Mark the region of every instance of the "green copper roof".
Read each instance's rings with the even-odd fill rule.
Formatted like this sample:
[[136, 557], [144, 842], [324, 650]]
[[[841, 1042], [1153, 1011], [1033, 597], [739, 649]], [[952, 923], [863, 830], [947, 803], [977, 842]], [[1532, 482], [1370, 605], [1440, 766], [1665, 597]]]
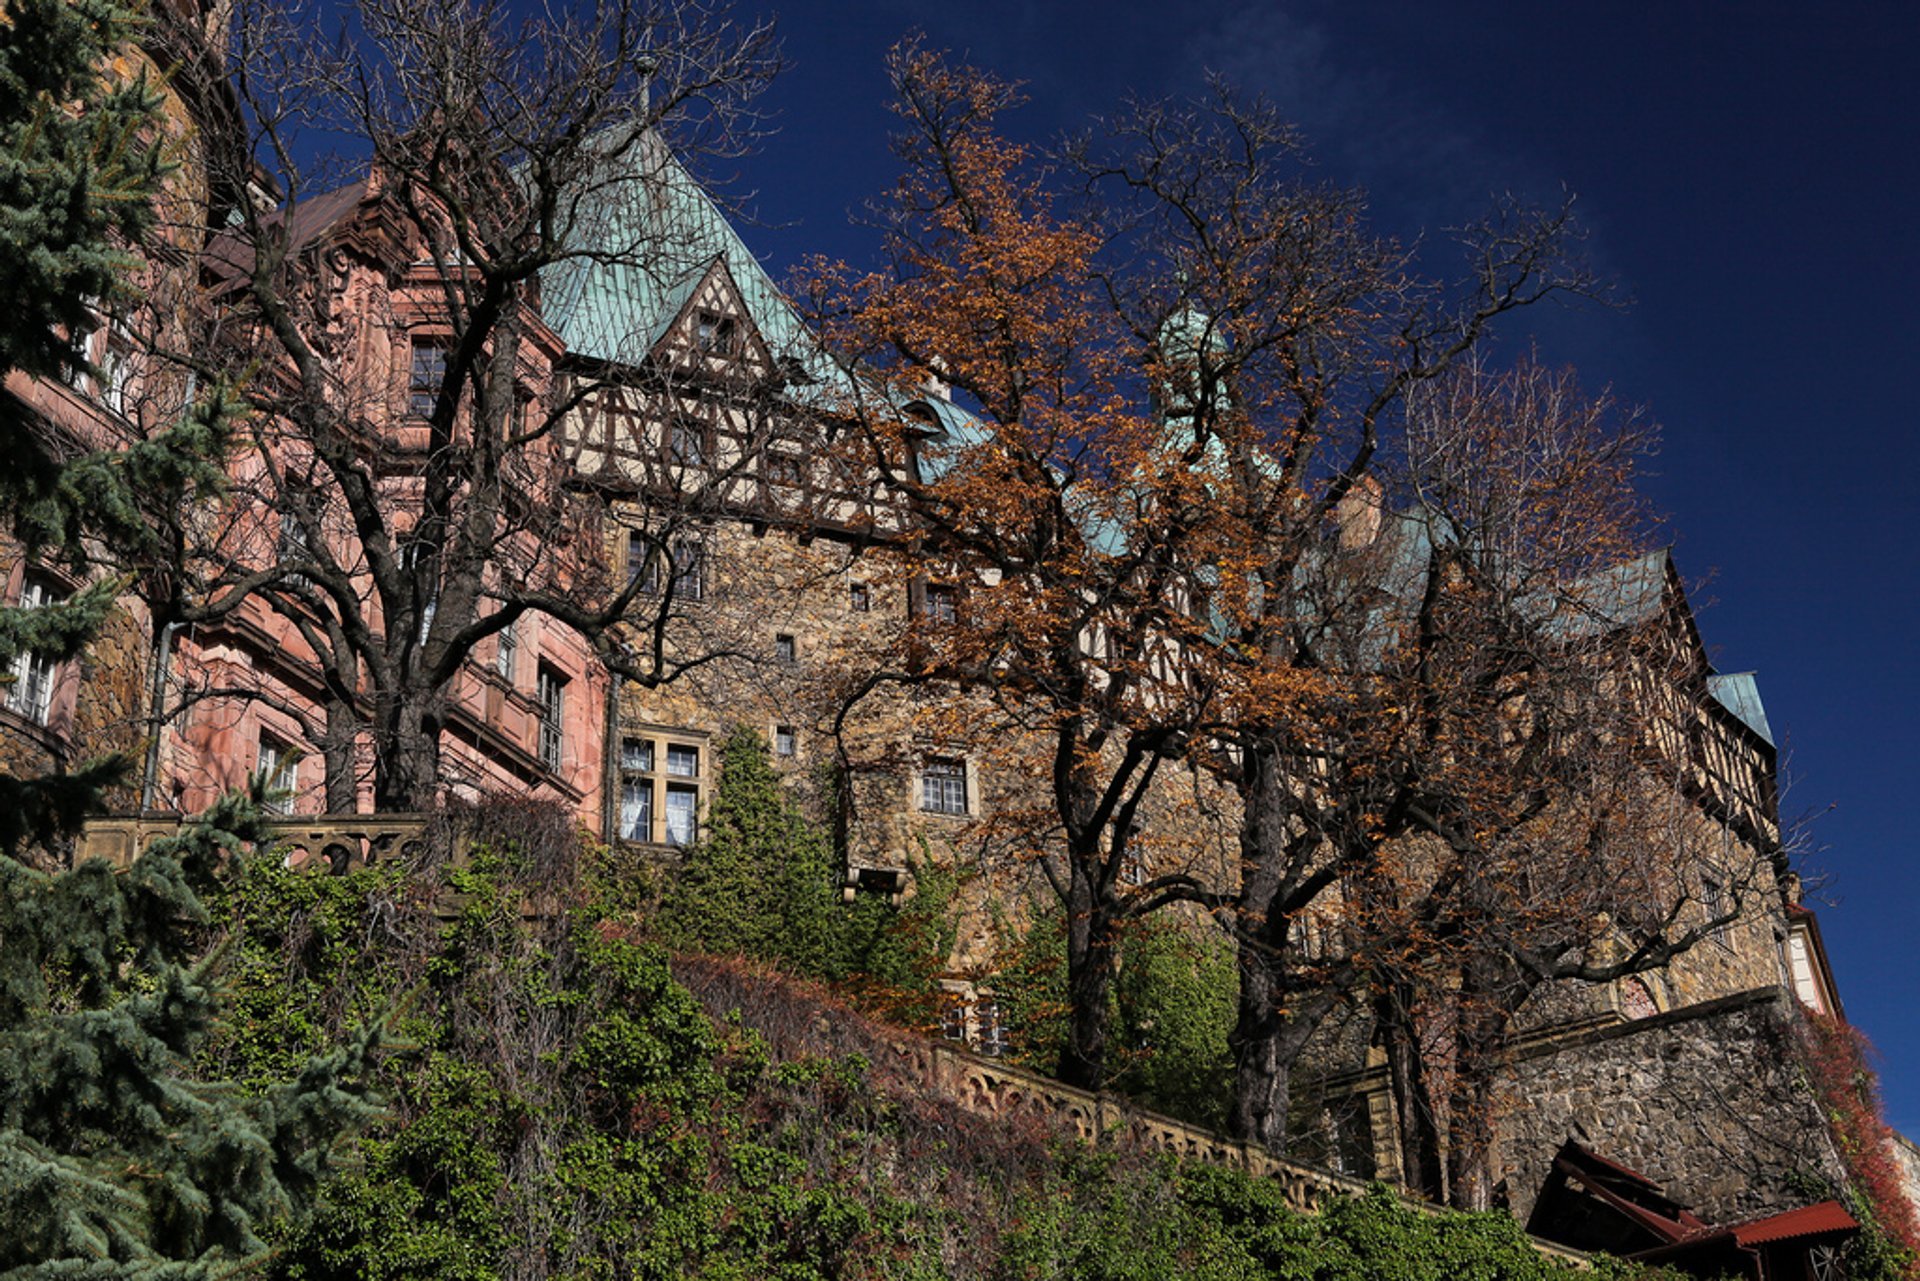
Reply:
[[605, 139], [609, 160], [576, 203], [577, 224], [571, 241], [580, 253], [543, 273], [544, 313], [572, 354], [631, 365], [644, 359], [716, 260], [724, 261], [755, 327], [775, 354], [808, 357], [813, 347], [798, 315], [698, 182], [654, 134], [610, 135]]
[[1744, 724], [1771, 746], [1776, 746], [1760, 695], [1755, 674], [1751, 672], [1710, 675], [1708, 679], [1708, 689], [1712, 697]]

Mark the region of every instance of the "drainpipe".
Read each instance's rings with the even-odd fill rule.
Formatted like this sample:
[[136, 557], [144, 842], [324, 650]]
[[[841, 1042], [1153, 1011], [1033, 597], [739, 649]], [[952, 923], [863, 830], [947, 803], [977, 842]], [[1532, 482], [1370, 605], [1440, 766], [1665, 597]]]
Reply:
[[619, 705], [624, 679], [615, 673], [610, 681], [606, 698], [602, 761], [602, 776], [601, 841], [610, 847], [618, 836], [619, 777], [618, 773], [619, 749]]
[[[149, 740], [144, 756], [139, 807], [142, 812], [156, 809], [158, 774], [165, 720], [163, 713], [166, 681], [170, 675], [172, 646], [180, 624], [176, 621], [171, 621], [163, 626], [156, 640], [152, 674], [149, 693]], [[183, 409], [190, 411], [196, 401], [199, 383], [197, 370], [189, 370], [183, 393]]]
[[176, 622], [169, 622], [163, 626], [156, 643], [149, 697], [150, 733], [144, 760], [139, 809], [143, 812], [157, 808], [156, 801], [157, 781], [165, 719], [163, 712], [166, 682], [170, 674], [173, 641], [180, 624]]

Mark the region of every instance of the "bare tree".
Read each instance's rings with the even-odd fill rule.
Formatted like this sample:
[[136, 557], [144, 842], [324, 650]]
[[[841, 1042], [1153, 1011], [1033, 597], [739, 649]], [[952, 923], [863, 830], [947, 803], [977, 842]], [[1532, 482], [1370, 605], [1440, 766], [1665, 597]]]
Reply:
[[1106, 1081], [1107, 1013], [1123, 924], [1187, 895], [1200, 878], [1142, 868], [1140, 834], [1161, 771], [1184, 754], [1199, 697], [1180, 681], [1176, 654], [1191, 620], [1176, 604], [1209, 514], [1194, 481], [1197, 456], [1165, 433], [1150, 396], [1152, 356], [1128, 335], [1091, 269], [1103, 235], [1094, 221], [1059, 217], [1042, 156], [997, 133], [997, 116], [1020, 101], [1012, 87], [906, 43], [889, 64], [905, 129], [895, 142], [906, 172], [882, 226], [889, 262], [872, 276], [821, 264], [809, 289], [826, 342], [849, 363], [839, 412], [856, 425], [851, 447], [895, 502], [898, 523], [891, 534], [914, 594], [914, 616], [894, 661], [859, 681], [852, 699], [898, 683], [947, 691], [931, 735], [985, 752], [996, 741], [1037, 784], [993, 814], [996, 842], [1019, 852], [1065, 907], [1071, 1026], [1058, 1069], [1064, 1080], [1096, 1088]]
[[[685, 573], [617, 572], [604, 494], [576, 482], [580, 435], [621, 401], [657, 406], [676, 381], [717, 381], [698, 359], [676, 365], [653, 350], [663, 306], [710, 263], [712, 210], [683, 163], [735, 155], [755, 134], [751, 98], [776, 68], [771, 32], [700, 3], [636, 0], [525, 17], [489, 0], [367, 0], [327, 32], [292, 11], [245, 3], [233, 10], [229, 80], [203, 91], [230, 108], [209, 138], [210, 216], [220, 228], [207, 256], [206, 332], [165, 356], [238, 387], [253, 415], [223, 525], [201, 530], [192, 557], [197, 586], [173, 613], [180, 623], [227, 622], [263, 604], [293, 639], [278, 658], [325, 720], [311, 732], [326, 754], [329, 808], [352, 807], [356, 740], [371, 735], [375, 805], [415, 809], [435, 797], [450, 686], [483, 644], [507, 645], [520, 618], [539, 613], [573, 630], [620, 677], [654, 685], [711, 656], [709, 647], [669, 641], [690, 626]], [[687, 526], [712, 510], [751, 450], [718, 464], [661, 443], [669, 488], [623, 518], [638, 565], [672, 564]], [[764, 377], [722, 380], [729, 403], [759, 405], [779, 392], [779, 363], [767, 360]]]
[[1666, 553], [1645, 549], [1650, 523], [1633, 488], [1634, 465], [1653, 439], [1647, 424], [1579, 391], [1571, 376], [1524, 362], [1500, 374], [1473, 363], [1422, 389], [1408, 418], [1400, 512], [1383, 518], [1387, 629], [1364, 671], [1373, 679], [1366, 753], [1397, 787], [1371, 822], [1385, 839], [1373, 870], [1348, 882], [1349, 947], [1363, 959], [1402, 1120], [1406, 1169], [1434, 1196], [1443, 1147], [1447, 1198], [1466, 1209], [1492, 1203], [1493, 1100], [1512, 1031], [1553, 985], [1599, 985], [1662, 968], [1743, 917], [1772, 889], [1779, 850], [1765, 772], [1739, 770], [1724, 752], [1706, 668]]
[[1216, 691], [1203, 739], [1214, 747], [1203, 758], [1238, 797], [1240, 865], [1234, 884], [1190, 888], [1229, 918], [1239, 943], [1240, 1011], [1232, 1039], [1237, 1065], [1235, 1129], [1279, 1152], [1286, 1149], [1291, 1067], [1325, 1014], [1346, 998], [1360, 961], [1313, 924], [1341, 918], [1340, 889], [1378, 856], [1398, 780], [1370, 751], [1372, 730], [1359, 715], [1385, 641], [1375, 571], [1350, 545], [1379, 461], [1394, 450], [1408, 396], [1471, 353], [1501, 316], [1555, 295], [1594, 293], [1593, 277], [1573, 259], [1570, 209], [1533, 211], [1508, 204], [1461, 234], [1468, 269], [1457, 283], [1423, 278], [1410, 251], [1368, 230], [1362, 195], [1312, 178], [1296, 135], [1270, 108], [1220, 87], [1201, 104], [1136, 103], [1067, 152], [1093, 200], [1123, 232], [1106, 289], [1138, 341], [1155, 351], [1165, 417], [1198, 458], [1217, 535], [1196, 597], [1205, 636], [1188, 650], [1190, 679]]

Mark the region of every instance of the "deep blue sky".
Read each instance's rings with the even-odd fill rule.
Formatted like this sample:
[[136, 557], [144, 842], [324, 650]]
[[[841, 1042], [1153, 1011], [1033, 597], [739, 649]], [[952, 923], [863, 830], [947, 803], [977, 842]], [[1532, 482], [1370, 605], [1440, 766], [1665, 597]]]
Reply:
[[1290, 0], [1285, 3], [915, 4], [887, 0], [775, 5], [792, 67], [768, 94], [780, 128], [740, 169], [764, 226], [741, 229], [778, 275], [808, 251], [862, 260], [873, 244], [847, 215], [891, 180], [881, 55], [908, 28], [1026, 85], [1033, 101], [1007, 125], [1041, 139], [1113, 104], [1128, 89], [1152, 96], [1193, 92], [1209, 67], [1272, 97], [1302, 126], [1329, 176], [1367, 186], [1383, 228], [1432, 234], [1474, 215], [1498, 189], [1551, 197], [1565, 184], [1578, 194], [1593, 256], [1635, 301], [1628, 310], [1540, 316], [1513, 333], [1537, 335], [1544, 355], [1650, 409], [1666, 430], [1650, 491], [1671, 520], [1683, 574], [1708, 581], [1696, 596], [1703, 631], [1722, 671], [1757, 669], [1788, 780], [1784, 812], [1818, 812], [1808, 866], [1831, 875], [1820, 915], [1849, 1016], [1881, 1046], [1890, 1121], [1920, 1136], [1920, 931], [1913, 739], [1920, 712], [1911, 648], [1920, 617], [1920, 531], [1910, 458], [1920, 265], [1912, 237], [1920, 196], [1920, 4], [1534, 3]]

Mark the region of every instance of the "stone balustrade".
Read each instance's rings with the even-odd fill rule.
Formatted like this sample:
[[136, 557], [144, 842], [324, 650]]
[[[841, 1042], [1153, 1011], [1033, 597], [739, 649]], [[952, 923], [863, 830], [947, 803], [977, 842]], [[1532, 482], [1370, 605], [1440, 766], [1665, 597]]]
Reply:
[[1138, 1107], [1116, 1096], [1071, 1087], [1037, 1073], [935, 1041], [902, 1037], [893, 1046], [906, 1068], [927, 1087], [975, 1114], [997, 1117], [1020, 1115], [1053, 1122], [1093, 1144], [1121, 1140], [1188, 1159], [1226, 1165], [1281, 1183], [1289, 1206], [1310, 1213], [1332, 1198], [1365, 1191], [1365, 1181], [1273, 1156], [1263, 1148]]
[[[1089, 1143], [1125, 1141], [1192, 1160], [1229, 1166], [1280, 1184], [1285, 1202], [1298, 1212], [1313, 1213], [1334, 1198], [1362, 1193], [1368, 1183], [1346, 1175], [1274, 1156], [1258, 1144], [1248, 1143], [1138, 1107], [1115, 1096], [1070, 1087], [1041, 1074], [934, 1041], [902, 1034], [891, 1045], [907, 1075], [970, 1112], [991, 1117], [1025, 1116], [1062, 1125]], [[1585, 1254], [1532, 1237], [1533, 1246], [1547, 1256], [1583, 1269], [1591, 1265]], [[1423, 1212], [1440, 1213], [1442, 1208], [1409, 1197], [1407, 1205]]]
[[[415, 857], [425, 851], [429, 819], [423, 814], [377, 814], [299, 815], [268, 819], [269, 847], [281, 851], [289, 866], [323, 866], [336, 872], [370, 863]], [[102, 817], [86, 820], [76, 850], [78, 861], [100, 858], [124, 868], [154, 840], [178, 832], [183, 820], [174, 814], [152, 813], [139, 815]]]

